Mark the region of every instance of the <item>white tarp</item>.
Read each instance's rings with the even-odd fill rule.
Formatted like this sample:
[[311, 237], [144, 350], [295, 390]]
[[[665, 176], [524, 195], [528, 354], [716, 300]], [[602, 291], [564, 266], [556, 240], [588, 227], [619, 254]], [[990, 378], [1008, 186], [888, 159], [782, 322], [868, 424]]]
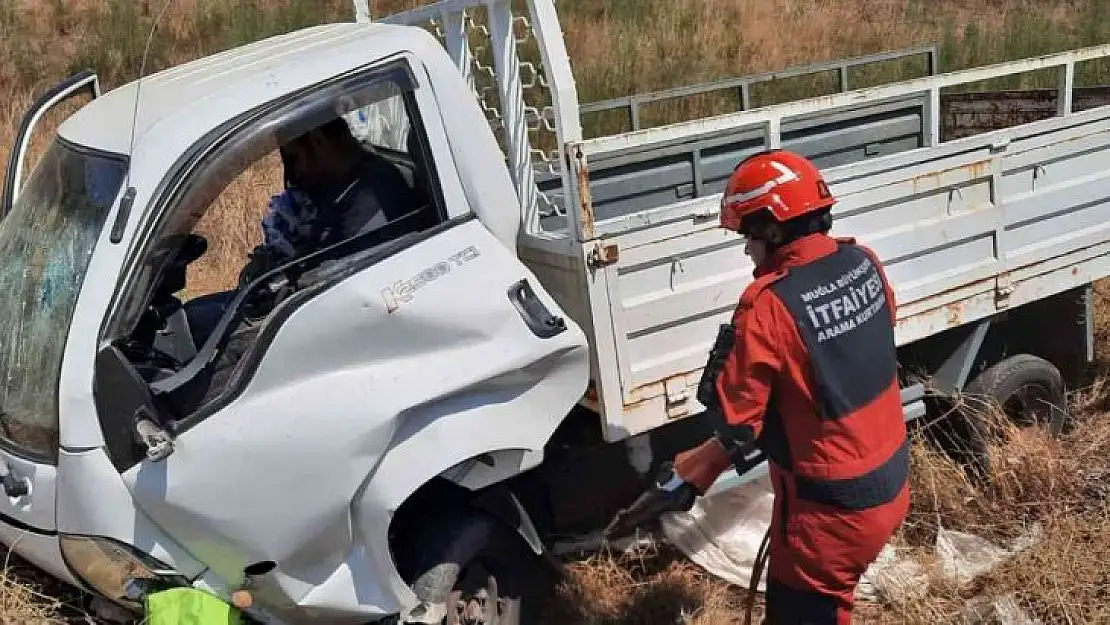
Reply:
[[[769, 476], [764, 477], [698, 500], [690, 512], [665, 515], [660, 519], [666, 538], [694, 562], [713, 575], [736, 585], [748, 588], [755, 559], [763, 537], [769, 527], [772, 511], [773, 495]], [[759, 586], [760, 591], [764, 590], [765, 572]]]
[[[769, 478], [763, 478], [699, 499], [689, 512], [668, 514], [660, 520], [667, 539], [695, 563], [714, 576], [748, 589], [753, 564], [762, 539], [771, 522], [773, 495]], [[964, 583], [988, 571], [1007, 558], [1037, 542], [1042, 528], [1034, 525], [1028, 534], [1020, 538], [1008, 549], [995, 546], [981, 537], [941, 528], [937, 535], [936, 552], [941, 574], [952, 581]], [[898, 603], [927, 592], [928, 574], [920, 563], [904, 555], [902, 551], [889, 544], [863, 577], [857, 589], [857, 600], [883, 600]], [[766, 569], [758, 587], [761, 592], [764, 588]]]
[[1042, 527], [1035, 523], [1026, 533], [1018, 537], [1009, 549], [1002, 548], [977, 535], [954, 531], [941, 528], [938, 532], [936, 543], [936, 551], [942, 574], [947, 578], [961, 585], [970, 582], [976, 577], [991, 570], [998, 564], [1037, 543], [1041, 539]]

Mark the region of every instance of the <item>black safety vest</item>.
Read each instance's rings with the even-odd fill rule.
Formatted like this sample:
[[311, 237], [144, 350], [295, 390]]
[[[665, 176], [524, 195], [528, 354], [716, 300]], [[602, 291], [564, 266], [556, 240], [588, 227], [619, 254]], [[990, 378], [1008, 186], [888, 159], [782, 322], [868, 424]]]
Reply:
[[806, 265], [790, 269], [786, 275], [769, 286], [791, 313], [811, 360], [819, 406], [825, 419], [840, 419], [864, 407], [894, 383], [898, 374], [894, 330], [884, 282], [871, 257], [855, 245], [840, 243], [837, 252]]
[[[909, 453], [899, 402], [894, 406], [889, 395], [898, 389], [895, 336], [885, 284], [873, 258], [857, 246], [840, 242], [836, 252], [806, 265], [791, 268], [767, 287], [781, 300], [792, 317], [808, 355], [815, 387], [817, 415], [790, 415], [788, 420], [781, 414], [775, 392], [770, 398], [759, 445], [771, 460], [785, 470], [793, 473], [798, 497], [843, 509], [863, 510], [894, 500], [908, 479]], [[891, 437], [900, 436], [899, 445], [892, 454], [879, 456], [871, 449], [858, 456], [852, 445], [840, 446], [832, 440], [815, 442], [825, 463], [872, 461], [872, 469], [858, 477], [836, 480], [798, 474], [795, 461], [813, 462], [811, 458], [797, 458], [791, 449], [789, 429], [805, 418], [836, 420], [842, 425], [839, 436], [851, 436], [851, 430], [864, 429], [871, 435], [889, 430]], [[871, 405], [886, 392], [886, 405]]]

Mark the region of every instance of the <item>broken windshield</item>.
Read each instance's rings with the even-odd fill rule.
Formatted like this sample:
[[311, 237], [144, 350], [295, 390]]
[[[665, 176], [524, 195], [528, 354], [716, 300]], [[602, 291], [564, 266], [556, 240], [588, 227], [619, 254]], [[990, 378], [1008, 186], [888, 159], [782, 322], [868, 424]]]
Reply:
[[126, 160], [121, 157], [79, 149], [59, 139], [50, 146], [19, 195], [10, 214], [0, 222], [0, 420], [0, 445], [16, 454], [49, 461], [56, 460], [58, 440], [58, 384], [63, 353], [78, 294], [96, 244], [125, 174]]

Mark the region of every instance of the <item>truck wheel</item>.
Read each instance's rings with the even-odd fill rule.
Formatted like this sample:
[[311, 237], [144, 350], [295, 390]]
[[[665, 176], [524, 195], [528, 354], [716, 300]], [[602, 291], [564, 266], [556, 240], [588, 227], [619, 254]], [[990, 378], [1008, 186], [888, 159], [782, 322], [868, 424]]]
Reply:
[[1001, 437], [997, 422], [992, 420], [989, 411], [998, 409], [1010, 422], [1023, 427], [1036, 426], [1045, 428], [1052, 437], [1060, 436], [1069, 422], [1063, 378], [1057, 367], [1042, 358], [1028, 354], [1019, 354], [1008, 358], [990, 367], [975, 377], [964, 389], [963, 398], [966, 409], [962, 410], [963, 438], [968, 447], [966, 453], [974, 463], [976, 471], [982, 477], [989, 476], [988, 443]]
[[549, 576], [542, 560], [533, 553], [521, 537], [497, 519], [479, 512], [430, 526], [423, 534], [422, 554], [413, 587], [418, 597], [427, 604], [446, 604], [446, 616], [440, 621], [445, 625], [531, 625], [539, 621], [546, 582]]
[[970, 401], [986, 401], [988, 405], [1000, 408], [1011, 421], [1020, 426], [1044, 426], [1050, 435], [1055, 437], [1063, 433], [1070, 420], [1067, 412], [1066, 397], [1062, 375], [1058, 368], [1046, 360], [1030, 354], [1019, 354], [1003, 360], [981, 373], [966, 386], [964, 393]]

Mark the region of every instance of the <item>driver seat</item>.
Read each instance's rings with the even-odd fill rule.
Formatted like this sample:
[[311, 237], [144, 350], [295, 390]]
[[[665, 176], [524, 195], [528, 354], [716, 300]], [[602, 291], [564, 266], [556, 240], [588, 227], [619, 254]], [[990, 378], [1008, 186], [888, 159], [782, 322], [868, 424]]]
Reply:
[[157, 330], [153, 345], [154, 349], [168, 356], [181, 363], [186, 363], [192, 360], [197, 354], [198, 348], [194, 341], [184, 307], [179, 307], [166, 321], [165, 327]]

